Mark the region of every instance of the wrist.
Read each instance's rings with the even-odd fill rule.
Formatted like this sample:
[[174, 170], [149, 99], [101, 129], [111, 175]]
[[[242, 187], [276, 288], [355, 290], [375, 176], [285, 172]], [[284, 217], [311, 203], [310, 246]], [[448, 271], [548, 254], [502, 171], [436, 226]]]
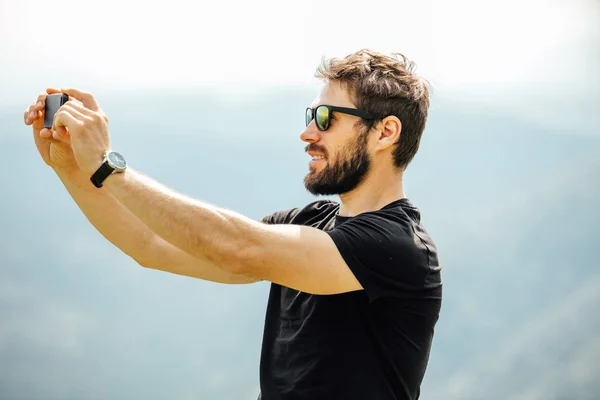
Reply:
[[110, 175], [104, 180], [103, 185], [105, 187], [110, 190], [112, 188], [116, 185], [118, 185], [125, 181], [127, 177], [131, 171], [130, 167], [118, 173], [114, 173]]
[[115, 151], [110, 150], [104, 153], [102, 162], [98, 165], [94, 171], [90, 173], [90, 181], [98, 188], [102, 187], [105, 180], [106, 180], [115, 174], [119, 175], [126, 171], [127, 165], [126, 161], [122, 155]]
[[91, 177], [94, 173], [96, 173], [100, 167], [104, 164], [105, 160], [105, 156], [106, 152], [105, 152], [92, 164], [86, 166], [85, 171], [86, 174]]
[[55, 173], [59, 176], [64, 177], [70, 177], [75, 176], [81, 173], [82, 173], [82, 171], [76, 163], [75, 165], [63, 166], [57, 167], [59, 166], [53, 166], [51, 167]]

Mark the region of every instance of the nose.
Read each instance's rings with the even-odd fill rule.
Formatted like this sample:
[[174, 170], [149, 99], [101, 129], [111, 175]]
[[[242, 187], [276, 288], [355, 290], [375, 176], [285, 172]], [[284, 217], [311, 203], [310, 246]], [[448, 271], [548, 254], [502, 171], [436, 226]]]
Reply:
[[310, 123], [302, 132], [300, 136], [301, 140], [308, 143], [314, 143], [319, 141], [321, 137], [321, 135], [320, 131], [316, 128], [316, 124], [314, 120], [310, 122]]

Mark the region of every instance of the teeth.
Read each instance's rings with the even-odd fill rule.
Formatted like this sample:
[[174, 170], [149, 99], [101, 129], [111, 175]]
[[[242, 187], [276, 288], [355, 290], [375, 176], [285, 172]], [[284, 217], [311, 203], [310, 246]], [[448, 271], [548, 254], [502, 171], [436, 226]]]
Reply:
[[324, 157], [322, 156], [312, 156], [312, 158], [311, 156], [312, 160], [317, 160], [324, 159]]

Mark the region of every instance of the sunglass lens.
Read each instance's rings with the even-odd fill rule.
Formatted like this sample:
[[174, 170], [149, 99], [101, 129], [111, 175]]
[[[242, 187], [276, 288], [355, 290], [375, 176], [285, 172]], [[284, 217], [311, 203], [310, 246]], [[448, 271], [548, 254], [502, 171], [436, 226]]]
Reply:
[[313, 119], [313, 112], [311, 108], [307, 108], [305, 114], [305, 121], [307, 127]]
[[329, 109], [326, 107], [321, 106], [316, 109], [316, 118], [315, 116], [316, 123], [318, 128], [323, 131], [327, 129], [329, 124]]

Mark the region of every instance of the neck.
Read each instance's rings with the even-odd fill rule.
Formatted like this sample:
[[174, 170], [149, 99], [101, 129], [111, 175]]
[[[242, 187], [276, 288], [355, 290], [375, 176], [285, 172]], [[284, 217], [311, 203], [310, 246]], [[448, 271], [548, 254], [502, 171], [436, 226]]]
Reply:
[[358, 187], [351, 191], [340, 195], [340, 200], [341, 204], [339, 216], [355, 216], [365, 212], [378, 210], [382, 208], [386, 205], [396, 200], [406, 197], [403, 190], [402, 175], [402, 171], [390, 171], [389, 167], [382, 168], [373, 167], [364, 180]]

